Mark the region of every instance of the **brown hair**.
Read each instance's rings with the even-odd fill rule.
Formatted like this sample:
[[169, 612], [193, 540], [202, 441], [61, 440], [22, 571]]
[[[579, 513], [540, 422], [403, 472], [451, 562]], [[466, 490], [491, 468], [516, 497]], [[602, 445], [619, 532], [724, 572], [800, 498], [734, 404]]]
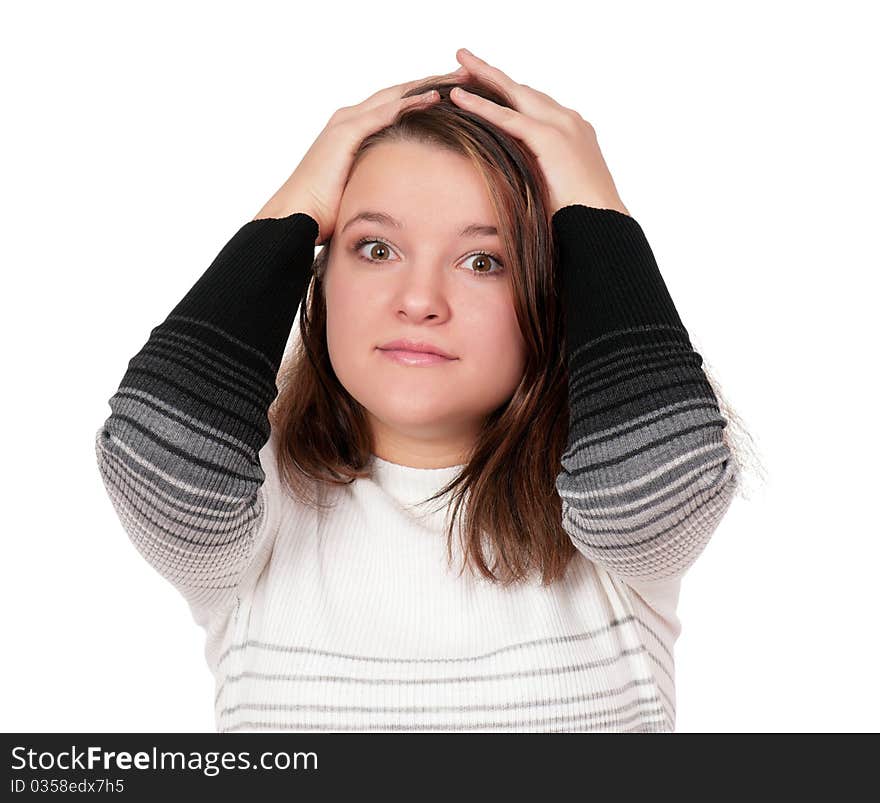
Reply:
[[[351, 171], [370, 148], [380, 142], [413, 141], [449, 149], [470, 159], [481, 174], [497, 216], [511, 278], [516, 314], [526, 347], [525, 371], [511, 398], [487, 417], [461, 472], [425, 503], [453, 495], [448, 506], [454, 523], [464, 509], [461, 525], [462, 568], [474, 565], [485, 578], [507, 585], [525, 579], [536, 570], [545, 586], [562, 577], [577, 550], [562, 526], [561, 500], [555, 486], [569, 427], [568, 382], [564, 325], [552, 237], [551, 212], [545, 180], [535, 156], [525, 145], [479, 116], [457, 107], [447, 96], [452, 86], [459, 85], [500, 105], [514, 107], [510, 98], [498, 87], [470, 76], [462, 80], [431, 80], [409, 90], [407, 96], [437, 88], [441, 98], [429, 106], [404, 109], [392, 124], [365, 137], [354, 156]], [[313, 507], [320, 507], [321, 485], [340, 486], [371, 475], [372, 438], [364, 409], [343, 387], [332, 368], [326, 340], [326, 309], [323, 281], [332, 245], [331, 236], [313, 262], [313, 276], [300, 310], [300, 340], [285, 358], [277, 379], [279, 392], [268, 413], [279, 435], [278, 471], [296, 497]], [[447, 552], [452, 563], [453, 522], [447, 528]], [[494, 558], [490, 567], [484, 549]]]

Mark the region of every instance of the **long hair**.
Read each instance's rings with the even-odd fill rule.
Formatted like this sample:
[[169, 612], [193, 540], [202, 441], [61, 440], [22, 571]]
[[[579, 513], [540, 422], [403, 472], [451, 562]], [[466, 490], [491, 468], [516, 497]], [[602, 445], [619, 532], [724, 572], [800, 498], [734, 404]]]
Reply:
[[[508, 585], [539, 572], [543, 586], [562, 578], [577, 550], [562, 526], [561, 500], [555, 486], [569, 427], [568, 380], [564, 321], [555, 262], [548, 188], [536, 158], [525, 145], [479, 116], [455, 106], [447, 94], [457, 84], [500, 105], [514, 107], [511, 99], [497, 86], [469, 76], [464, 79], [429, 80], [407, 91], [407, 97], [437, 88], [441, 98], [429, 106], [404, 109], [390, 125], [365, 137], [354, 155], [351, 170], [377, 143], [411, 141], [448, 149], [469, 158], [482, 177], [497, 217], [511, 278], [516, 316], [527, 349], [524, 372], [510, 399], [487, 417], [459, 474], [425, 502], [448, 499], [447, 553], [451, 565], [455, 522], [460, 525], [462, 569], [475, 567], [486, 579]], [[341, 486], [371, 475], [372, 436], [363, 406], [346, 391], [333, 370], [327, 345], [324, 279], [333, 244], [330, 236], [312, 264], [313, 275], [299, 311], [300, 339], [284, 358], [277, 378], [278, 392], [268, 415], [279, 436], [278, 472], [294, 496], [312, 507], [325, 507], [321, 500], [327, 486]]]

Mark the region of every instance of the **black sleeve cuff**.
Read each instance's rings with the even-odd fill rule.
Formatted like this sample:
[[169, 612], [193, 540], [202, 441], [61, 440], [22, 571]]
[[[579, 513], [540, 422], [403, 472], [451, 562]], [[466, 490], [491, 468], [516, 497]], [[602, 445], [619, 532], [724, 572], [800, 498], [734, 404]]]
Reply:
[[632, 217], [616, 210], [573, 204], [561, 208], [553, 214], [552, 223], [562, 286], [569, 346], [571, 350], [611, 332], [646, 326], [667, 326], [679, 328], [687, 335], [640, 224]]

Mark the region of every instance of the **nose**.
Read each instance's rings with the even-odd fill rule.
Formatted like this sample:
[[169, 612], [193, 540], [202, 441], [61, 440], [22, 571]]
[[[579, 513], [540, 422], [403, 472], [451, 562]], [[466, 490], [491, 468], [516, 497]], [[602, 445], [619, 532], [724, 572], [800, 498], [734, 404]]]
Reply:
[[409, 320], [418, 321], [429, 319], [443, 319], [448, 316], [450, 308], [443, 268], [429, 262], [403, 271], [399, 280], [399, 285], [394, 297], [399, 315], [405, 315]]

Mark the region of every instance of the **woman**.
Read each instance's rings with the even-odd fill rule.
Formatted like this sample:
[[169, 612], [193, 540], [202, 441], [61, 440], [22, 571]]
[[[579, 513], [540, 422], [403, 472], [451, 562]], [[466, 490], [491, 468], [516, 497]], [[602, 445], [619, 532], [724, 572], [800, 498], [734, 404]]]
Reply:
[[[389, 88], [335, 113], [288, 180], [231, 241], [130, 362], [95, 444], [101, 475], [127, 533], [146, 559], [180, 590], [207, 636], [206, 656], [216, 679], [217, 730], [359, 730], [672, 731], [675, 723], [673, 646], [681, 630], [676, 611], [680, 579], [702, 551], [728, 507], [739, 477], [719, 403], [666, 288], [644, 234], [621, 202], [590, 125], [578, 114], [461, 49], [457, 72]], [[286, 342], [300, 304], [300, 340], [282, 366]]]

